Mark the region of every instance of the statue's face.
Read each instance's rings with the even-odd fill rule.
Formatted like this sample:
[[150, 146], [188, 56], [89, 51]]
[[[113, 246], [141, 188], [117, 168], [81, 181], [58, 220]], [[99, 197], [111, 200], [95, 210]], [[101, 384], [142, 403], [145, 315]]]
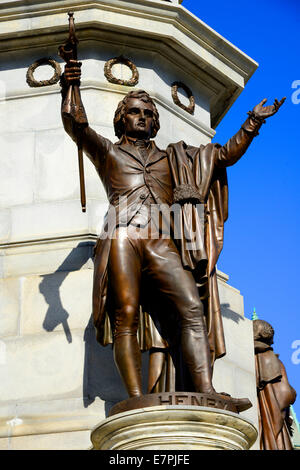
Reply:
[[126, 105], [126, 109], [124, 118], [124, 122], [125, 134], [130, 137], [142, 139], [149, 139], [152, 133], [154, 112], [152, 104], [140, 100], [136, 98], [130, 98]]

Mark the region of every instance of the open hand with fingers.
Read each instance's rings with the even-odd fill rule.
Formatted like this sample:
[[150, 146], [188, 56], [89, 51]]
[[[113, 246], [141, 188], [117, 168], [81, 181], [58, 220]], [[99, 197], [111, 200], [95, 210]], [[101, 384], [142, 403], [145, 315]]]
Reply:
[[264, 106], [264, 105], [267, 101], [266, 97], [265, 99], [264, 99], [254, 107], [253, 112], [256, 118], [262, 121], [267, 118], [273, 115], [277, 112], [284, 102], [286, 98], [286, 96], [279, 101], [276, 98], [275, 100], [273, 104], [274, 105]]
[[65, 66], [64, 76], [65, 82], [67, 86], [74, 85], [80, 85], [81, 74], [81, 70], [82, 62], [80, 62], [76, 60], [69, 60], [67, 64]]

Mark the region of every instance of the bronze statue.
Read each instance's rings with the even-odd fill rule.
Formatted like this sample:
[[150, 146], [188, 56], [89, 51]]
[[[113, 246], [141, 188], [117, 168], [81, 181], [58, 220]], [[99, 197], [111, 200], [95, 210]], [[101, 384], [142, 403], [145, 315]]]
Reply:
[[[277, 112], [284, 100], [274, 102], [273, 106], [265, 106], [266, 98], [255, 107], [237, 134], [224, 145], [213, 144], [197, 147], [190, 146], [182, 141], [169, 145], [166, 150], [159, 149], [153, 139], [160, 128], [158, 110], [150, 97], [145, 91], [132, 91], [120, 102], [115, 114], [114, 127], [118, 142], [114, 143], [97, 133], [88, 125], [80, 128], [80, 139], [83, 150], [93, 163], [105, 188], [110, 205], [103, 231], [96, 243], [93, 297], [93, 312], [98, 341], [104, 345], [112, 341], [111, 334], [112, 329], [115, 361], [130, 397], [142, 396], [141, 373], [141, 342], [149, 342], [153, 349], [151, 387], [155, 385], [162, 363], [162, 351], [168, 345], [172, 354], [172, 345], [180, 349], [185, 367], [190, 377], [195, 392], [217, 395], [212, 384], [212, 371], [214, 360], [226, 354], [216, 276], [216, 263], [222, 248], [224, 223], [227, 217], [227, 188], [226, 167], [235, 164], [245, 152], [265, 119]], [[78, 139], [78, 125], [72, 113], [65, 113], [65, 101], [69, 87], [80, 84], [81, 65], [78, 61], [69, 60], [61, 80], [64, 112], [62, 118], [65, 130], [76, 143]], [[147, 339], [149, 328], [142, 329], [140, 343], [137, 339], [140, 319], [140, 308], [149, 313], [151, 320], [160, 330], [160, 340]], [[177, 236], [174, 238], [174, 221], [168, 209], [175, 204], [180, 208], [177, 218]], [[165, 220], [171, 221], [170, 236], [165, 238]], [[159, 217], [154, 217], [151, 208], [159, 206]], [[189, 245], [196, 232], [197, 245]], [[115, 216], [115, 224], [110, 223], [110, 212]], [[199, 208], [203, 210], [204, 218], [200, 216]], [[126, 199], [125, 210], [121, 204]]]
[[289, 408], [295, 401], [296, 397], [296, 393], [292, 386], [289, 384], [285, 368], [282, 362], [274, 352], [272, 347], [274, 335], [274, 331], [272, 327], [268, 322], [261, 320], [253, 320], [254, 342], [257, 385], [259, 419], [260, 445], [260, 450], [293, 450], [293, 445], [291, 439], [291, 433], [289, 412]]

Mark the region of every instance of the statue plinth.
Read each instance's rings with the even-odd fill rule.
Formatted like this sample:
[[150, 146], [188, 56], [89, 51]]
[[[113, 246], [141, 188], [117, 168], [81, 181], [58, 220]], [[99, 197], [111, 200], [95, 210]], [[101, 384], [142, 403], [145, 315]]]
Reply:
[[[93, 429], [91, 435], [93, 450], [249, 450], [257, 438], [257, 430], [251, 422], [239, 416], [239, 414], [225, 409], [225, 403], [209, 401], [211, 406], [198, 406], [194, 403], [201, 401], [207, 404], [206, 394], [198, 394], [178, 392], [148, 395], [129, 399], [115, 405], [110, 412], [110, 416]], [[178, 402], [178, 404], [163, 404], [151, 407], [151, 401], [156, 404], [161, 398], [166, 403], [166, 396], [170, 403]], [[213, 406], [222, 406], [218, 408]]]
[[252, 407], [252, 404], [249, 399], [245, 398], [241, 399], [233, 399], [230, 395], [222, 394], [214, 394], [191, 392], [167, 392], [153, 393], [130, 398], [120, 402], [111, 408], [109, 415], [110, 416], [130, 410], [163, 405], [182, 405], [197, 406], [220, 409], [238, 413], [246, 410]]

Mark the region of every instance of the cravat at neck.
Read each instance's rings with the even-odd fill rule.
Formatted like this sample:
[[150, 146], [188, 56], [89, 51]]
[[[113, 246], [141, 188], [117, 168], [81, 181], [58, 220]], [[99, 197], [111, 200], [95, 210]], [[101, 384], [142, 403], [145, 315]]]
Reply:
[[148, 140], [143, 140], [137, 139], [139, 140], [136, 140], [134, 144], [136, 144], [134, 145], [141, 149], [147, 149], [149, 145], [150, 141]]

